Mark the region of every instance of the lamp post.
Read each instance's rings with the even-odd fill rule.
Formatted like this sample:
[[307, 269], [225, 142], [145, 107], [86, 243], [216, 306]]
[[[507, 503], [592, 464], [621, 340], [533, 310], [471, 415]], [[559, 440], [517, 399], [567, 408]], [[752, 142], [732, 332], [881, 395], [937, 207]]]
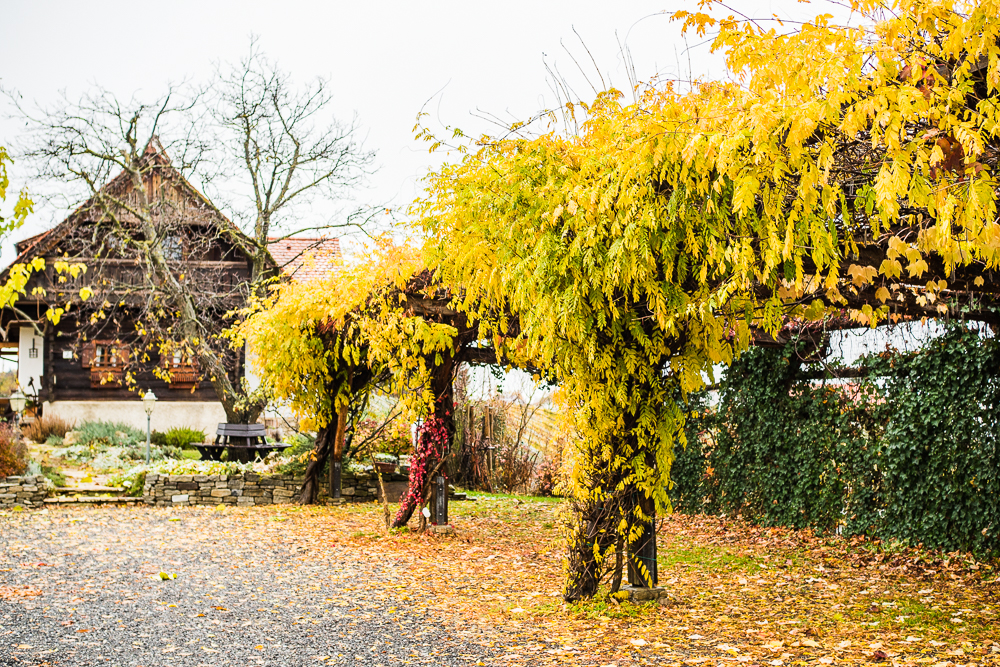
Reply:
[[9, 403], [11, 408], [15, 414], [15, 424], [19, 426], [22, 411], [26, 408], [27, 398], [20, 390], [16, 390], [9, 398]]
[[142, 398], [143, 408], [147, 415], [147, 435], [145, 457], [147, 466], [150, 461], [151, 429], [150, 431], [151, 417], [157, 399], [155, 395], [152, 391], [146, 391]]

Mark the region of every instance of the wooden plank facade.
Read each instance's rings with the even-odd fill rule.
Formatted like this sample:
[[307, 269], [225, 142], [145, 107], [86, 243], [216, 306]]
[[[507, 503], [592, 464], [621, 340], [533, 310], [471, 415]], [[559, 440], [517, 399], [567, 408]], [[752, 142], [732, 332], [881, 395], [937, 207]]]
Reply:
[[[134, 241], [138, 227], [130, 228], [127, 216], [117, 218], [114, 227], [92, 199], [52, 229], [18, 243], [15, 264], [43, 258], [46, 268], [32, 275], [22, 298], [11, 308], [0, 311], [0, 330], [5, 346], [18, 345], [19, 384], [43, 412], [64, 413], [78, 419], [95, 412], [94, 405], [105, 405], [108, 419], [140, 408], [140, 392], [153, 391], [161, 404], [183, 404], [184, 409], [157, 410], [181, 421], [186, 413], [203, 423], [179, 423], [175, 425], [215, 429], [214, 420], [225, 421], [225, 414], [210, 381], [204, 378], [182, 342], [162, 338], [155, 350], [139, 336], [142, 312], [149, 312], [156, 288]], [[166, 162], [151, 177], [147, 187], [163, 199], [164, 234], [158, 242], [176, 280], [187, 283], [200, 312], [220, 323], [223, 314], [244, 304], [252, 265], [237, 244], [251, 242]], [[133, 197], [128, 180], [120, 177], [107, 184], [120, 199]], [[232, 354], [230, 377], [237, 380], [244, 372], [244, 354]], [[56, 270], [56, 262], [84, 265], [87, 270], [74, 276]], [[52, 307], [66, 310], [55, 325], [45, 314]], [[79, 296], [82, 288], [91, 290], [94, 296], [86, 302]], [[169, 323], [169, 313], [161, 321]]]

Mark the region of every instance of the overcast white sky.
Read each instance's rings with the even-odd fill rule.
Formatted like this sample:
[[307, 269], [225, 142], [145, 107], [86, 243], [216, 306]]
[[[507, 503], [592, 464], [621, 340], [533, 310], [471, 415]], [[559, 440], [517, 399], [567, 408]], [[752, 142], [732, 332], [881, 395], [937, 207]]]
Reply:
[[[470, 134], [491, 130], [476, 110], [521, 119], [555, 102], [546, 81], [545, 61], [556, 67], [575, 83], [576, 92], [585, 98], [593, 95], [562, 43], [578, 58], [597, 85], [593, 67], [573, 29], [582, 37], [608, 83], [627, 90], [628, 81], [618, 46], [619, 40], [630, 48], [639, 79], [687, 73], [688, 59], [678, 28], [664, 13], [694, 6], [684, 0], [481, 2], [458, 1], [312, 2], [222, 2], [181, 0], [166, 4], [108, 1], [8, 2], [0, 26], [0, 86], [20, 92], [28, 103], [50, 104], [63, 89], [71, 99], [98, 83], [126, 100], [137, 92], [149, 96], [161, 95], [169, 82], [209, 80], [217, 61], [234, 61], [247, 52], [251, 33], [258, 35], [262, 49], [303, 84], [321, 75], [332, 80], [338, 116], [348, 118], [356, 112], [370, 148], [377, 149], [380, 168], [368, 190], [357, 193], [359, 203], [405, 206], [419, 193], [418, 179], [439, 159], [413, 140], [412, 128], [418, 111], [426, 105], [431, 127], [458, 126]], [[826, 3], [804, 6], [791, 0], [733, 0], [733, 6], [752, 15], [815, 15]], [[60, 221], [67, 211], [41, 207], [15, 238], [36, 233]], [[702, 48], [695, 50], [690, 66], [701, 76], [722, 76], [721, 60]], [[0, 145], [10, 144], [21, 130], [19, 122], [0, 118]], [[13, 257], [9, 242], [1, 255], [4, 264]], [[12, 186], [24, 185], [15, 165]]]

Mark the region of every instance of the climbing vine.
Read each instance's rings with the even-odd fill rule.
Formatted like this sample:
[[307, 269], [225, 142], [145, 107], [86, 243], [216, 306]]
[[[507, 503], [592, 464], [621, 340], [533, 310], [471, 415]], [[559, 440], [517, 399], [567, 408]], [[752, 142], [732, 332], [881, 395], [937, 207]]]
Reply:
[[410, 480], [406, 495], [401, 498], [399, 508], [393, 522], [394, 526], [399, 527], [405, 525], [414, 511], [427, 503], [428, 490], [439, 465], [450, 446], [448, 430], [442, 418], [432, 417], [419, 424], [417, 431], [417, 442], [414, 453], [410, 461]]
[[727, 371], [717, 407], [691, 417], [687, 427], [696, 434], [675, 461], [671, 497], [678, 511], [738, 514], [753, 522], [891, 539], [935, 548], [991, 554], [1000, 552], [1000, 432], [996, 416], [1000, 410], [1000, 343], [962, 326], [952, 324], [944, 335], [931, 340], [916, 353], [885, 352], [860, 361], [865, 377], [847, 382], [809, 379], [798, 365], [794, 344], [779, 350], [752, 349]]

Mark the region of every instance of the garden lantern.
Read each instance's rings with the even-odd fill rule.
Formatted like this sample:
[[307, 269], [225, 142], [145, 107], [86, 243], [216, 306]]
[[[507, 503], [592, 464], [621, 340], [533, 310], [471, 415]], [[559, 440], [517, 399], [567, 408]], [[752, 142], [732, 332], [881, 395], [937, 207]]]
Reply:
[[[21, 415], [26, 406], [27, 398], [20, 390], [16, 390], [9, 398], [9, 404], [15, 415], [15, 425], [20, 425]], [[20, 429], [18, 428], [16, 432], [19, 438], [20, 436]]]
[[10, 406], [19, 419], [22, 411], [26, 408], [27, 398], [20, 390], [16, 390], [9, 398]]
[[147, 465], [150, 463], [150, 448], [151, 432], [150, 428], [151, 420], [151, 416], [157, 399], [155, 395], [151, 390], [144, 393], [142, 398], [143, 408], [147, 415], [147, 435], [145, 456]]

